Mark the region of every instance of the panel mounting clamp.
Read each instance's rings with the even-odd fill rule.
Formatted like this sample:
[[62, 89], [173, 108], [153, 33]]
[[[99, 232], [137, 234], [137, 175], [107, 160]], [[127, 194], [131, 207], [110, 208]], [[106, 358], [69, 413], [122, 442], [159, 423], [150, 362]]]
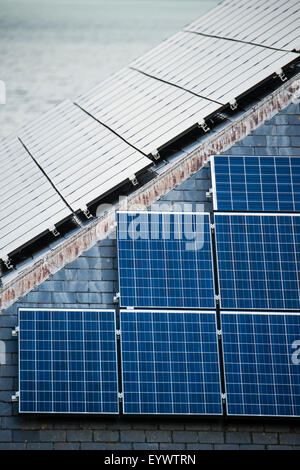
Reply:
[[158, 150], [153, 150], [155, 151], [152, 151], [150, 155], [154, 160], [158, 160], [160, 157], [160, 152], [159, 154]]
[[198, 122], [198, 127], [199, 127], [206, 133], [210, 131], [210, 127], [207, 124], [204, 119]]
[[13, 396], [12, 394], [11, 401], [14, 402], [18, 402], [20, 394], [20, 393], [18, 390]]
[[8, 270], [9, 269], [13, 269], [14, 266], [13, 265], [11, 259], [7, 256], [3, 257], [2, 259], [4, 263]]
[[118, 293], [116, 293], [113, 299], [113, 301], [114, 303], [118, 303], [119, 301], [120, 295], [119, 291]]
[[54, 237], [58, 237], [60, 234], [56, 227], [54, 226], [52, 227], [50, 227], [49, 230], [54, 236]]
[[238, 104], [236, 100], [237, 99], [232, 99], [234, 100], [231, 100], [229, 104], [231, 109], [232, 110], [236, 110], [238, 106]]
[[209, 191], [206, 192], [206, 198], [211, 198], [213, 193], [212, 188], [210, 188]]
[[81, 209], [81, 210], [86, 217], [88, 219], [92, 219], [93, 217], [93, 216], [90, 212], [87, 206], [83, 206]]
[[16, 326], [16, 328], [12, 330], [12, 335], [13, 337], [17, 337], [19, 333], [19, 326]]
[[133, 186], [137, 186], [138, 185], [138, 181], [136, 176], [135, 174], [131, 176], [130, 175], [129, 179], [133, 185]]
[[283, 82], [287, 81], [287, 78], [283, 70], [282, 69], [278, 69], [280, 70], [276, 71], [277, 76], [279, 77], [282, 82]]

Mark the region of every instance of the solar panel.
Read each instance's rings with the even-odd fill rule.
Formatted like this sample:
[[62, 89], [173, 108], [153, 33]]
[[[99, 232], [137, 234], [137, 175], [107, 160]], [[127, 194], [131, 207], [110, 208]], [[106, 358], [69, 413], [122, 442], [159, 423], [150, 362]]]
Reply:
[[118, 233], [117, 237], [119, 273], [120, 305], [126, 307], [183, 308], [214, 308], [215, 304], [214, 283], [209, 214], [200, 213], [140, 212], [118, 212], [117, 217]]
[[124, 414], [154, 414], [217, 415], [222, 414], [218, 349], [216, 331], [216, 317], [215, 312], [163, 311], [131, 311], [121, 310], [120, 314], [121, 322], [121, 347], [123, 390], [123, 408]]
[[0, 192], [0, 258], [4, 259], [12, 252], [21, 246], [29, 242], [45, 231], [47, 231], [55, 225], [71, 215], [71, 211], [53, 188], [42, 172], [35, 164], [29, 155], [16, 137], [10, 137], [0, 142], [1, 175], [0, 178], [1, 187]]
[[299, 39], [300, 31], [300, 15], [299, 2], [296, 0], [277, 0], [270, 2], [260, 0], [253, 2], [247, 2], [231, 0], [221, 2], [217, 7], [186, 27], [190, 30], [206, 34], [225, 37], [236, 40], [251, 42], [263, 46], [276, 48], [290, 51], [300, 49], [300, 43]]
[[69, 101], [65, 101], [46, 114], [38, 121], [20, 130], [20, 137], [33, 156], [74, 211], [80, 210], [93, 201], [127, 180], [134, 175], [150, 166], [153, 162], [148, 158], [127, 144], [120, 138]]
[[221, 312], [222, 324], [222, 338], [225, 374], [227, 411], [228, 415], [281, 416], [300, 416], [300, 313], [244, 313]]
[[296, 310], [300, 309], [299, 257], [300, 251], [300, 215], [277, 215], [265, 213], [260, 215], [243, 213], [236, 214], [228, 213], [215, 213], [217, 258], [221, 303], [221, 307], [225, 309], [251, 309]]
[[143, 75], [131, 69], [125, 69], [120, 72], [95, 88], [85, 95], [80, 96], [77, 100], [78, 104], [96, 118], [112, 128], [129, 142], [145, 153], [149, 154], [175, 139], [180, 135], [196, 125], [205, 118], [217, 110], [220, 105], [205, 99], [200, 98], [177, 88]]
[[191, 92], [224, 105], [232, 101], [278, 71], [283, 67], [297, 58], [299, 54], [290, 52], [267, 49], [250, 44], [229, 41], [225, 39], [210, 37], [206, 37], [183, 31], [178, 33], [145, 55], [133, 62], [130, 66], [142, 72], [180, 87]]
[[280, 157], [262, 156], [258, 157], [250, 156], [214, 156], [210, 157], [212, 178], [214, 210], [227, 211], [282, 211], [289, 212], [300, 211], [300, 157]]
[[77, 310], [19, 309], [19, 409], [20, 413], [68, 413], [115, 414], [119, 412], [118, 405], [118, 388], [115, 315], [114, 310]]

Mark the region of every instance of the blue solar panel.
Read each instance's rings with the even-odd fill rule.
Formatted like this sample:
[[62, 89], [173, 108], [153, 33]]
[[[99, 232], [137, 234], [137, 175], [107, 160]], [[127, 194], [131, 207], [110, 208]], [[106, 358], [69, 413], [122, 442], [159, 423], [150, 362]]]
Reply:
[[228, 415], [282, 416], [300, 416], [300, 313], [283, 314], [279, 313], [266, 314], [260, 313], [249, 314], [245, 313], [233, 313], [223, 312], [221, 316], [222, 322], [222, 335], [225, 375], [227, 411]]
[[97, 413], [110, 414], [119, 412], [115, 318], [115, 312], [111, 310], [81, 310], [33, 310], [19, 309], [19, 389], [20, 393], [19, 408], [20, 413]]
[[124, 397], [123, 408], [125, 414], [162, 414], [209, 415], [222, 414], [220, 377], [216, 325], [216, 314], [212, 312], [162, 311], [143, 311], [121, 310], [121, 345], [123, 388]]
[[214, 308], [215, 300], [210, 227], [209, 214], [193, 213], [119, 212], [118, 217], [118, 249], [119, 271], [120, 303], [122, 307], [177, 308]]
[[295, 157], [245, 156], [213, 156], [211, 160], [213, 193], [214, 197], [214, 209], [222, 211], [282, 211], [289, 212], [300, 211], [300, 157]]
[[300, 305], [300, 215], [279, 215], [267, 214], [259, 215], [220, 213], [215, 213], [215, 220], [217, 254], [221, 307], [225, 309], [300, 310]]

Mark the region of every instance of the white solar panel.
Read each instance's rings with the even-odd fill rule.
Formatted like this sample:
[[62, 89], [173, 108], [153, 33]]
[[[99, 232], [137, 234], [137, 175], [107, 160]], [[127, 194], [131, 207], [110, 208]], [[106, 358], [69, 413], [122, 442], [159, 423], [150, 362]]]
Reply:
[[30, 241], [37, 236], [72, 214], [70, 210], [26, 151], [17, 138], [12, 137], [3, 140], [0, 144], [1, 176], [0, 195], [0, 258], [4, 259], [14, 250]]
[[299, 50], [300, 46], [300, 8], [298, 0], [283, 0], [267, 1], [263, 0], [253, 1], [246, 1], [226, 0], [202, 17], [188, 26], [187, 29], [206, 34], [224, 37], [232, 39], [255, 43], [263, 46], [276, 48], [288, 51]]
[[259, 47], [249, 44], [240, 43], [217, 38], [205, 37], [185, 32], [180, 32], [141, 58], [133, 62], [131, 66], [138, 70], [182, 87], [188, 91], [223, 104], [227, 104], [259, 83], [299, 56], [295, 53], [283, 52]]
[[127, 69], [114, 76], [106, 85], [97, 87], [86, 95], [79, 97], [77, 103], [95, 117], [111, 127], [129, 142], [147, 154], [159, 148], [189, 129], [218, 109], [219, 105], [208, 100], [197, 97], [182, 90], [141, 74], [133, 70]]
[[112, 132], [81, 110], [71, 102], [65, 101], [47, 114], [32, 126], [24, 127], [19, 134], [23, 142], [56, 187], [74, 211], [78, 210], [121, 183], [131, 176], [152, 164], [152, 161], [126, 143]]

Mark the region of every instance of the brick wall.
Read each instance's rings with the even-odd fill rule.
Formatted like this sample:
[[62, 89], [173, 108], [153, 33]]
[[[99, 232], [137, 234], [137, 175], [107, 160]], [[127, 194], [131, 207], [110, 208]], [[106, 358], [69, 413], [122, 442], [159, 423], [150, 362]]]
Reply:
[[[245, 420], [194, 418], [171, 419], [152, 418], [133, 419], [118, 417], [109, 418], [95, 417], [27, 416], [18, 415], [17, 405], [11, 402], [11, 396], [17, 389], [17, 340], [11, 337], [11, 332], [17, 323], [17, 311], [19, 307], [94, 308], [103, 308], [114, 307], [113, 298], [118, 289], [117, 272], [116, 243], [114, 239], [107, 239], [97, 245], [44, 283], [17, 303], [0, 315], [0, 341], [4, 341], [6, 352], [6, 365], [0, 364], [0, 449], [64, 449], [147, 450], [248, 449], [300, 449], [300, 420], [265, 420], [257, 419]], [[300, 108], [298, 104], [293, 104], [231, 149], [230, 154], [245, 155], [300, 155]], [[163, 202], [171, 203], [176, 210], [177, 204], [190, 204], [190, 210], [195, 210], [202, 202], [208, 210], [211, 204], [206, 201], [206, 192], [209, 188], [209, 169], [202, 169], [201, 171], [163, 198]]]

